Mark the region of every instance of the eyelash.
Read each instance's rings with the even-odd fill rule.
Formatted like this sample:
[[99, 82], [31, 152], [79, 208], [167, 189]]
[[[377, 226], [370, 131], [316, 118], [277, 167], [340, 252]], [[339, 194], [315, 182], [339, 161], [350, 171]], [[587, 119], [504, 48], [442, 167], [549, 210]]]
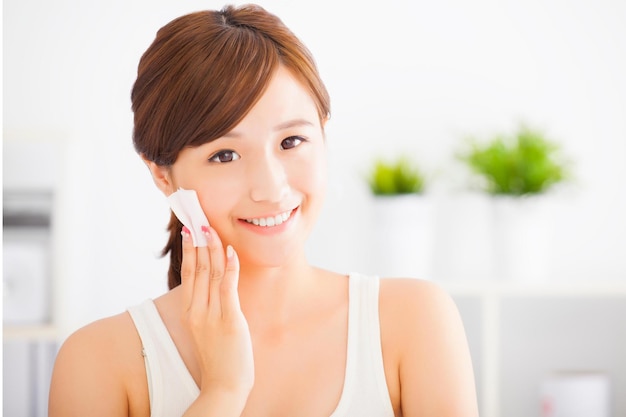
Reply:
[[304, 142], [306, 141], [306, 139], [300, 136], [291, 136], [286, 138], [281, 141], [281, 149], [286, 150], [288, 150], [283, 147], [283, 143], [287, 140], [295, 140], [300, 142], [298, 144], [293, 146], [293, 148], [289, 148], [287, 149], [292, 149], [300, 145]]
[[[235, 161], [241, 158], [239, 154], [233, 150], [222, 150], [217, 152], [208, 158], [209, 162], [220, 163], [226, 163]], [[304, 142], [306, 142], [306, 139], [300, 136], [291, 136], [282, 140], [280, 146], [281, 150], [287, 150], [295, 148], [302, 144]], [[285, 148], [284, 145], [285, 141], [289, 141], [299, 142], [290, 148]], [[227, 155], [232, 159], [224, 161], [220, 158]]]
[[[232, 162], [236, 160], [240, 159], [240, 157], [235, 151], [231, 150], [221, 150], [209, 158], [209, 162], [219, 163], [223, 163]], [[231, 159], [226, 161], [222, 161], [220, 157], [225, 155], [230, 155]]]

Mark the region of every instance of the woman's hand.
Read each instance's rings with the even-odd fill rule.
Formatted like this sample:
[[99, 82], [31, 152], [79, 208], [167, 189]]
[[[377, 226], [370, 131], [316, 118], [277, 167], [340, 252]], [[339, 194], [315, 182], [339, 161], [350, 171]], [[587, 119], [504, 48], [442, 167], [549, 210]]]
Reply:
[[212, 404], [210, 408], [217, 410], [226, 410], [216, 406], [220, 403], [229, 404], [229, 409], [242, 411], [254, 381], [254, 368], [251, 338], [247, 322], [241, 310], [238, 295], [239, 263], [237, 255], [233, 248], [229, 245], [225, 251], [218, 235], [212, 227], [203, 227], [203, 232], [207, 238], [208, 247], [194, 247], [188, 230], [183, 226], [183, 256], [181, 268], [181, 283], [183, 295], [183, 319], [192, 335], [201, 367], [201, 401], [206, 404]]

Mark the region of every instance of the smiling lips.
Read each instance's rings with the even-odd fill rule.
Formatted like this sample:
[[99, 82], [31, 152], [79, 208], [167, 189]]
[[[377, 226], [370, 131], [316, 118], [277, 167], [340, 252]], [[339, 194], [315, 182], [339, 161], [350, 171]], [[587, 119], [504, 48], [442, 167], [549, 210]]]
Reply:
[[243, 219], [247, 222], [252, 224], [256, 226], [265, 227], [270, 227], [277, 226], [288, 220], [294, 210], [290, 210], [271, 217], [256, 218], [248, 219]]

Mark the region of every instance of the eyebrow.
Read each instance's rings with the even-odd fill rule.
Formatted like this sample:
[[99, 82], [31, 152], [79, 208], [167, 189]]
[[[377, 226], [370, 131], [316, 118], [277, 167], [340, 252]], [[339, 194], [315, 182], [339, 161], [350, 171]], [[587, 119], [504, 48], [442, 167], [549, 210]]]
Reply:
[[[299, 118], [300, 119], [295, 119], [284, 122], [277, 125], [272, 130], [276, 132], [283, 130], [289, 129], [289, 128], [305, 126], [306, 127], [314, 127], [314, 123], [310, 121], [305, 119]], [[242, 136], [242, 134], [238, 132], [234, 131], [229, 131], [221, 137], [226, 138], [237, 138]]]
[[290, 128], [304, 126], [309, 126], [313, 128], [314, 124], [308, 120], [304, 119], [293, 119], [280, 124], [276, 126], [275, 125], [274, 131], [278, 131], [283, 130]]

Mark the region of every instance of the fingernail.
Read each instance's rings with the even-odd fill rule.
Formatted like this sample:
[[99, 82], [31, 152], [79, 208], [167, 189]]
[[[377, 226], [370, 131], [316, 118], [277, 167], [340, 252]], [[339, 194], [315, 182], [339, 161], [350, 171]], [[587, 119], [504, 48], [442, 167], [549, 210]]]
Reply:
[[185, 226], [183, 226], [181, 232], [181, 233], [183, 240], [187, 240], [188, 241], [191, 237], [191, 235], [189, 229]]
[[207, 226], [202, 226], [201, 229], [204, 234], [207, 238], [208, 239], [210, 239], [211, 234], [210, 232], [210, 228]]
[[227, 258], [231, 259], [233, 257], [234, 253], [233, 247], [231, 245], [227, 245], [226, 254], [227, 252]]

